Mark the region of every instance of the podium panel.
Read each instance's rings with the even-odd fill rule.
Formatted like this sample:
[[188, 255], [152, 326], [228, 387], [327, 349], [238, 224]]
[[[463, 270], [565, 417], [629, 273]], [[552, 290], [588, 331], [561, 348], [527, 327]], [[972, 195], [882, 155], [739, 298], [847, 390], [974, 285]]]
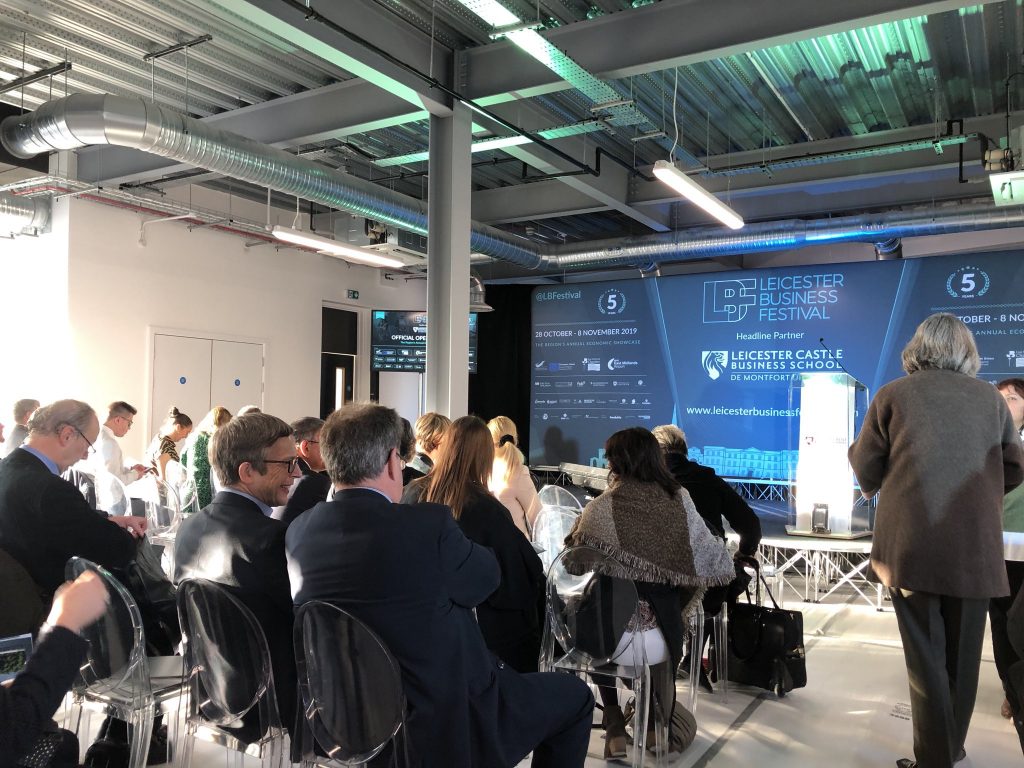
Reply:
[[849, 447], [854, 440], [867, 406], [867, 388], [847, 373], [814, 372], [801, 374], [790, 385], [790, 418], [790, 448], [798, 453], [790, 513], [791, 524], [786, 526], [787, 533], [794, 535], [856, 538], [871, 535], [870, 507], [862, 503], [853, 472], [847, 457]]

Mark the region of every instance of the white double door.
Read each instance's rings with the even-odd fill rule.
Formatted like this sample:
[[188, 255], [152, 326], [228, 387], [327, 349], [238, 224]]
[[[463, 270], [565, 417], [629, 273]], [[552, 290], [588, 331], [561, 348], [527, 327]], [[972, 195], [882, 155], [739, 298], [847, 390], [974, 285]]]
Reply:
[[224, 406], [233, 414], [246, 405], [263, 406], [264, 346], [258, 342], [244, 342], [155, 332], [153, 343], [151, 404], [149, 436], [155, 435], [172, 405], [186, 414], [197, 424], [214, 405]]

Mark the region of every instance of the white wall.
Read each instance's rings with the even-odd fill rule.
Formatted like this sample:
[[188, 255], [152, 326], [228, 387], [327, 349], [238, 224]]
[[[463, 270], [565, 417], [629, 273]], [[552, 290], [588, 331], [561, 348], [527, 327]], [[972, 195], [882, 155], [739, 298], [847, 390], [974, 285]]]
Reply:
[[68, 232], [67, 201], [55, 204], [51, 232], [37, 237], [19, 237], [12, 240], [0, 239], [0, 377], [0, 422], [12, 427], [11, 407], [17, 399], [34, 398], [44, 402], [75, 395], [78, 384], [72, 361], [71, 335], [67, 310], [68, 280], [67, 251]]
[[[140, 408], [139, 426], [149, 423], [149, 407], [164, 413], [171, 403], [148, 403], [150, 382], [149, 339], [154, 328], [196, 331], [205, 336], [258, 340], [266, 343], [264, 409], [287, 420], [319, 412], [321, 309], [324, 302], [360, 312], [359, 367], [356, 373], [356, 398], [369, 398], [369, 310], [373, 308], [406, 308], [426, 305], [423, 280], [384, 287], [376, 270], [293, 249], [262, 246], [246, 249], [243, 237], [204, 228], [191, 231], [179, 221], [147, 226], [145, 247], [138, 245], [140, 214], [75, 198], [70, 204], [70, 233], [67, 299], [76, 372], [74, 394], [100, 410], [107, 402], [123, 398]], [[151, 436], [135, 429], [123, 440], [126, 453], [139, 456]], [[358, 302], [346, 298], [347, 289], [359, 290]], [[205, 414], [188, 414], [198, 421]]]

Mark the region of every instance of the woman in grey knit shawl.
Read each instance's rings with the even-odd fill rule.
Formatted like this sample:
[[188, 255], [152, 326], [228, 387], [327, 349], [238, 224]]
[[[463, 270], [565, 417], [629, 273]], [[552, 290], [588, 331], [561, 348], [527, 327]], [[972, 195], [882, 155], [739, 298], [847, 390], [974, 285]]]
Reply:
[[[609, 555], [616, 563], [608, 575], [633, 580], [641, 602], [630, 630], [660, 629], [669, 654], [668, 666], [660, 676], [666, 682], [655, 686], [657, 700], [675, 705], [673, 674], [680, 661], [685, 634], [683, 618], [710, 587], [728, 584], [736, 576], [732, 560], [722, 541], [713, 535], [697, 512], [689, 496], [669, 472], [655, 437], [643, 428], [631, 428], [614, 433], [604, 445], [611, 478], [608, 490], [584, 508], [565, 544], [591, 546]], [[624, 719], [614, 691], [601, 686], [600, 690], [604, 703], [606, 731], [606, 758], [625, 755]], [[679, 745], [678, 733], [673, 735], [674, 744]]]

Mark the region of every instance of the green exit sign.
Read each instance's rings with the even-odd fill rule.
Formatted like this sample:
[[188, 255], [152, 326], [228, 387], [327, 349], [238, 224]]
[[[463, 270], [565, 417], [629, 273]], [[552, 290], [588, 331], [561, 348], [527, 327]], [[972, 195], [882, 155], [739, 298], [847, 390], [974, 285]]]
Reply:
[[347, 298], [356, 300], [359, 299], [359, 290], [351, 290], [350, 288], [347, 292]]

